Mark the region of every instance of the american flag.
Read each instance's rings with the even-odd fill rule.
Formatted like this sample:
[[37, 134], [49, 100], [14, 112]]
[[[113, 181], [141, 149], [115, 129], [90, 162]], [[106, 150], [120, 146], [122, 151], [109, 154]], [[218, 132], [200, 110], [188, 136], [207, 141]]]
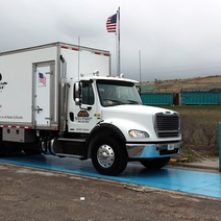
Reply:
[[112, 32], [115, 33], [116, 32], [117, 22], [117, 13], [109, 17], [108, 18], [106, 23], [106, 27], [108, 32]]
[[39, 78], [39, 82], [42, 86], [46, 86], [46, 78], [43, 73], [38, 72], [40, 73], [38, 73]]

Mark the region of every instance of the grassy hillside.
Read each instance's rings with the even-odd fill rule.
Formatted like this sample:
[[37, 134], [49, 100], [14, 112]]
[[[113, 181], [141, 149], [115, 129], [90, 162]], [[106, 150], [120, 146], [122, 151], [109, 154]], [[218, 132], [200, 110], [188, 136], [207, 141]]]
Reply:
[[217, 75], [215, 76], [201, 77], [185, 79], [165, 80], [166, 81], [156, 80], [153, 82], [142, 82], [142, 92], [178, 92], [182, 90], [221, 90], [221, 75]]

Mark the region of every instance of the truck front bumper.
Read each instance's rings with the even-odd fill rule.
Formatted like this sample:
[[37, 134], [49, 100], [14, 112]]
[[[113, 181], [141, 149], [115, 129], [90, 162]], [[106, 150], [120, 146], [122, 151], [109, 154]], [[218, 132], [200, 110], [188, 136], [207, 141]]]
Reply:
[[128, 157], [131, 159], [145, 159], [168, 157], [172, 156], [178, 153], [181, 147], [181, 142], [171, 143], [167, 142], [169, 143], [150, 144], [134, 144], [127, 143], [126, 146], [128, 154]]

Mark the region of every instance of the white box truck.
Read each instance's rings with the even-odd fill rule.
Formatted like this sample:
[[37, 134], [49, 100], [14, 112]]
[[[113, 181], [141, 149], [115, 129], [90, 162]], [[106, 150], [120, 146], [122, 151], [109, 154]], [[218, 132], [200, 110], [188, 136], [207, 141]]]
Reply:
[[73, 45], [59, 42], [40, 46], [0, 53], [0, 150], [3, 151], [15, 143], [27, 153], [36, 149], [59, 156], [79, 156], [81, 160], [91, 158], [95, 169], [102, 174], [111, 175], [119, 175], [126, 167], [128, 162], [133, 160], [140, 161], [146, 168], [160, 168], [167, 164], [171, 156], [179, 153], [181, 140], [180, 125], [180, 118], [178, 113], [170, 110], [142, 105], [141, 99], [135, 85], [136, 81], [119, 77], [110, 76], [110, 53], [106, 51]]

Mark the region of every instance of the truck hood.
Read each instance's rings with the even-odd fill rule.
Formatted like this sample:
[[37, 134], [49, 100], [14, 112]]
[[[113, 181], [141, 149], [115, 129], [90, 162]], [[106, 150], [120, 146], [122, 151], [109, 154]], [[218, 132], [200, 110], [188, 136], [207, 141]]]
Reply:
[[105, 117], [109, 117], [112, 115], [116, 116], [119, 115], [125, 116], [125, 114], [136, 115], [153, 115], [157, 113], [165, 113], [170, 114], [174, 113], [174, 111], [167, 109], [157, 107], [141, 105], [116, 105], [118, 106], [107, 107], [103, 112], [103, 113]]
[[[145, 131], [151, 136], [148, 138], [148, 142], [153, 141], [157, 141], [161, 140], [164, 141], [168, 139], [166, 138], [157, 138], [155, 131], [154, 124], [155, 126], [155, 115], [158, 113], [162, 113], [166, 114], [171, 115], [175, 113], [174, 111], [162, 108], [140, 105], [117, 105], [119, 106], [107, 107], [102, 110], [102, 122], [112, 124], [118, 127], [124, 134], [124, 135], [128, 141], [134, 141], [129, 137], [128, 136], [128, 132], [130, 129], [134, 129], [144, 131]], [[147, 140], [142, 140], [145, 141]]]

